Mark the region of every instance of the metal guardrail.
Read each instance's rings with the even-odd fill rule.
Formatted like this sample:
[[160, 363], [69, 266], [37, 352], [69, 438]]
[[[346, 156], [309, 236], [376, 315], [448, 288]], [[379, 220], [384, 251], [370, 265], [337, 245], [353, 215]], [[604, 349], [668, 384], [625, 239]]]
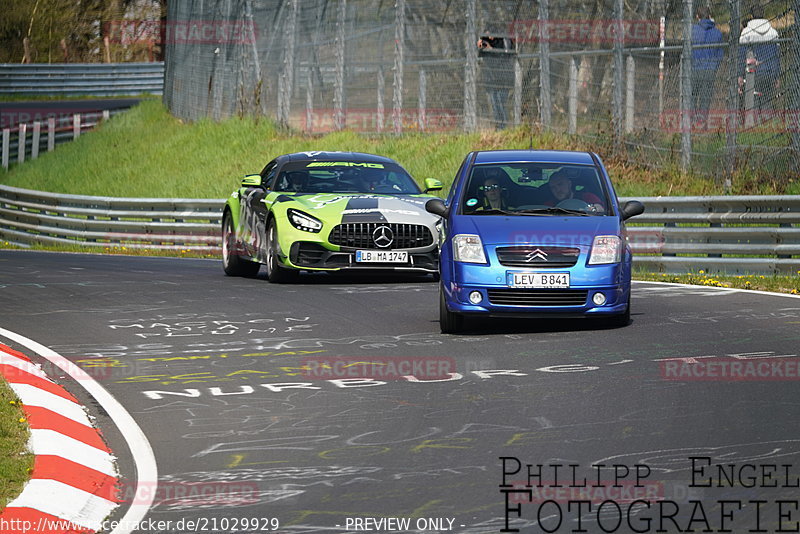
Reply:
[[0, 94], [65, 95], [81, 95], [110, 96], [151, 94], [163, 95], [164, 63], [160, 62], [146, 63], [74, 64], [0, 64]]
[[[703, 270], [710, 272], [776, 274], [794, 274], [800, 271], [800, 196], [730, 196], [726, 197], [639, 197], [648, 210], [644, 214], [630, 221], [628, 231], [636, 265], [663, 272], [681, 272]], [[25, 247], [33, 243], [81, 245], [89, 248], [116, 247], [182, 250], [210, 253], [219, 252], [221, 216], [224, 199], [159, 199], [94, 197], [40, 192], [0, 185], [0, 239]]]
[[202, 199], [176, 199], [93, 197], [41, 192], [0, 185], [0, 238], [15, 245], [28, 246], [33, 243], [80, 245], [88, 248], [119, 247], [141, 249], [190, 250], [203, 253], [211, 253], [219, 251], [221, 218], [224, 200]]

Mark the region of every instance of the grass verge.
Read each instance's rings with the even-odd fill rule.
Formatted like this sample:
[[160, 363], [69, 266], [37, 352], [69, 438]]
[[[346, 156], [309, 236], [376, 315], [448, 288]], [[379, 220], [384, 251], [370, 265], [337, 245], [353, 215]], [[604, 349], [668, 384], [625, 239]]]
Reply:
[[17, 496], [28, 479], [33, 466], [33, 455], [28, 452], [26, 445], [29, 438], [29, 431], [27, 423], [21, 408], [21, 403], [4, 379], [0, 376], [0, 510], [4, 508], [8, 502]]
[[[524, 127], [499, 131], [486, 131], [475, 133], [418, 133], [369, 135], [346, 131], [322, 135], [308, 135], [279, 128], [266, 119], [233, 118], [218, 122], [207, 119], [186, 123], [170, 115], [159, 101], [147, 100], [123, 114], [118, 115], [92, 132], [22, 165], [15, 165], [8, 171], [0, 170], [0, 183], [37, 190], [85, 195], [184, 198], [224, 198], [238, 185], [242, 176], [260, 171], [272, 158], [285, 153], [316, 150], [354, 151], [382, 154], [396, 159], [419, 180], [430, 177], [440, 178], [448, 186], [465, 155], [471, 150], [524, 148], [594, 150], [604, 158], [619, 196], [700, 195], [725, 194], [720, 182], [711, 178], [683, 173], [675, 168], [656, 170], [630, 165], [623, 153], [615, 156], [601, 137], [594, 140], [534, 130]], [[740, 179], [734, 178], [731, 192], [735, 194], [800, 194], [800, 184], [789, 179], [778, 182], [759, 182], [743, 174]]]

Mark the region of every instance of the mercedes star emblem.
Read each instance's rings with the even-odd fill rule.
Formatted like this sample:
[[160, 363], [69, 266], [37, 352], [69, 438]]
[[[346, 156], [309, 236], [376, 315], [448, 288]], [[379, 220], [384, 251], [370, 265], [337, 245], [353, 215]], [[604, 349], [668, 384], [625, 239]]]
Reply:
[[381, 225], [374, 230], [372, 234], [373, 241], [377, 247], [384, 248], [390, 247], [394, 240], [394, 235], [391, 229], [387, 226]]

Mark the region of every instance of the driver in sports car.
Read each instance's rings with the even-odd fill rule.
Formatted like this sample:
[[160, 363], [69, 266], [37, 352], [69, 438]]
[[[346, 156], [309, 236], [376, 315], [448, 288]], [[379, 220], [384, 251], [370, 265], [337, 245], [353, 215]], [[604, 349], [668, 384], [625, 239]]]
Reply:
[[588, 204], [592, 212], [605, 212], [605, 207], [601, 199], [596, 195], [590, 192], [576, 192], [573, 186], [572, 180], [567, 171], [562, 170], [553, 174], [550, 178], [548, 183], [548, 187], [553, 196], [553, 198], [544, 203], [549, 206], [555, 206], [564, 201], [570, 199], [578, 199]]

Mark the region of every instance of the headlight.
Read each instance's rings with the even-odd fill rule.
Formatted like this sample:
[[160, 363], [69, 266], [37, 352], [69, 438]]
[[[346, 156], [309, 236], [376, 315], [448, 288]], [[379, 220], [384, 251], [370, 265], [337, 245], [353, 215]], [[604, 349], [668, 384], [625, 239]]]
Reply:
[[589, 260], [589, 265], [618, 263], [621, 261], [622, 251], [622, 243], [620, 237], [616, 236], [595, 236]]
[[467, 263], [486, 263], [486, 259], [480, 237], [478, 235], [464, 234], [460, 234], [453, 237], [453, 246], [454, 260]]
[[296, 228], [300, 230], [314, 233], [318, 233], [322, 227], [322, 222], [319, 220], [307, 214], [295, 209], [289, 209], [287, 212], [288, 218], [291, 224]]

